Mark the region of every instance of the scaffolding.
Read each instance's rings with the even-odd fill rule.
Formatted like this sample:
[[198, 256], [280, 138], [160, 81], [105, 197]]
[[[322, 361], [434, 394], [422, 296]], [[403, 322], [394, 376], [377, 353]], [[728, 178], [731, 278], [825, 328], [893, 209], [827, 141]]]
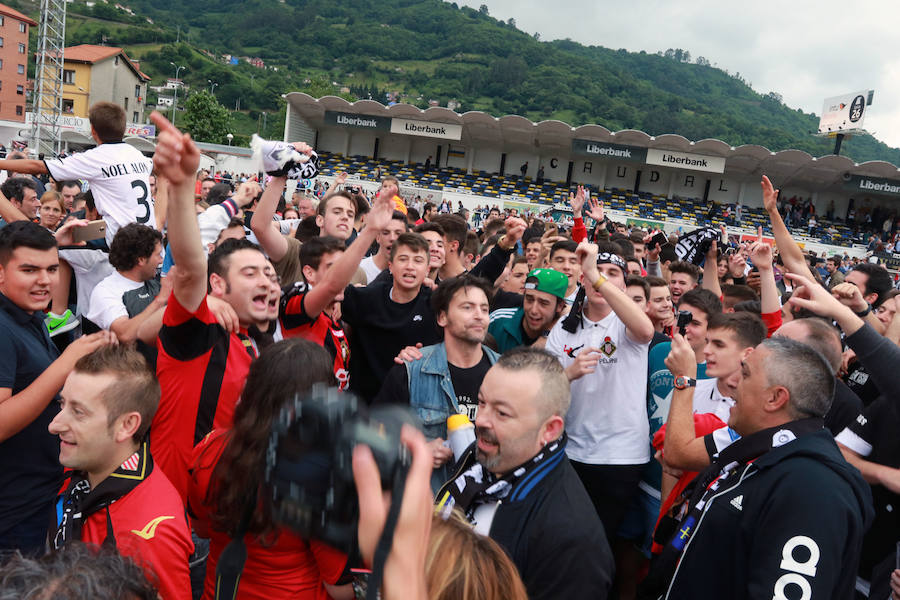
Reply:
[[61, 151], [61, 132], [60, 121], [62, 116], [64, 51], [65, 41], [66, 0], [41, 0], [41, 7], [35, 76], [35, 95], [33, 105], [33, 116], [31, 146], [38, 152], [50, 156], [57, 156]]

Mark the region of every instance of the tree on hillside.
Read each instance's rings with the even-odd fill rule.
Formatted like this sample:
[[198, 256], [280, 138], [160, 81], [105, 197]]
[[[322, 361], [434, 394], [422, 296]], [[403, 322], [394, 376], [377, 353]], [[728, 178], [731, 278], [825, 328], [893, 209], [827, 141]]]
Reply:
[[231, 116], [228, 110], [218, 102], [216, 98], [207, 91], [203, 90], [192, 94], [185, 103], [183, 127], [197, 141], [213, 143], [225, 143], [227, 134], [231, 127]]

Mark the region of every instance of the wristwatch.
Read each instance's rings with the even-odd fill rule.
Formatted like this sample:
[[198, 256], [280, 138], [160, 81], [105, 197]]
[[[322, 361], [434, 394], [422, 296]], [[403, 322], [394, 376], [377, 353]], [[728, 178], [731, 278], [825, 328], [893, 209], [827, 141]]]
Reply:
[[697, 380], [683, 375], [675, 376], [674, 383], [674, 387], [679, 390], [683, 390], [689, 387], [693, 387], [697, 385]]
[[866, 317], [873, 309], [871, 304], [867, 303], [867, 307], [863, 311], [857, 312], [854, 313], [859, 317]]

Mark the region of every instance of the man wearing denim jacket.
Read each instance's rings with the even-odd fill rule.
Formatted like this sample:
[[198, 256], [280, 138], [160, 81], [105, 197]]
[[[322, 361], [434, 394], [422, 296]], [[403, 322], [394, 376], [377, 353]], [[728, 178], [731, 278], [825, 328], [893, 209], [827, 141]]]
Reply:
[[478, 393], [483, 377], [498, 358], [498, 353], [482, 345], [489, 322], [489, 295], [492, 287], [486, 280], [465, 274], [442, 281], [432, 294], [433, 311], [444, 332], [444, 342], [422, 348], [406, 348], [397, 358], [400, 363], [389, 372], [374, 403], [389, 403], [410, 406], [422, 422], [424, 432], [434, 451], [434, 470], [432, 481], [434, 489], [449, 478], [448, 463], [452, 462], [452, 451], [443, 444], [447, 436], [447, 419], [451, 414], [464, 413], [474, 423], [478, 404]]

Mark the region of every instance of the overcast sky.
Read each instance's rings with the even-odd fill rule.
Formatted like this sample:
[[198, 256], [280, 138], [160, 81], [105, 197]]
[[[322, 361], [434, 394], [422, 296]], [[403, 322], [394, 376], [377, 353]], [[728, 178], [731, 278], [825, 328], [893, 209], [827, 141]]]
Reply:
[[583, 44], [650, 52], [678, 47], [689, 51], [693, 59], [701, 55], [729, 73], [738, 72], [758, 92], [778, 91], [788, 106], [821, 115], [824, 98], [874, 88], [874, 103], [867, 108], [864, 128], [893, 147], [900, 147], [900, 37], [896, 34], [900, 13], [898, 0], [863, 0], [855, 3], [845, 0], [758, 0], [740, 3], [720, 0], [617, 1], [603, 0], [463, 0], [463, 4], [476, 7], [486, 3], [492, 16], [504, 20], [514, 17], [518, 28], [529, 33], [539, 32], [542, 40], [570, 38]]

